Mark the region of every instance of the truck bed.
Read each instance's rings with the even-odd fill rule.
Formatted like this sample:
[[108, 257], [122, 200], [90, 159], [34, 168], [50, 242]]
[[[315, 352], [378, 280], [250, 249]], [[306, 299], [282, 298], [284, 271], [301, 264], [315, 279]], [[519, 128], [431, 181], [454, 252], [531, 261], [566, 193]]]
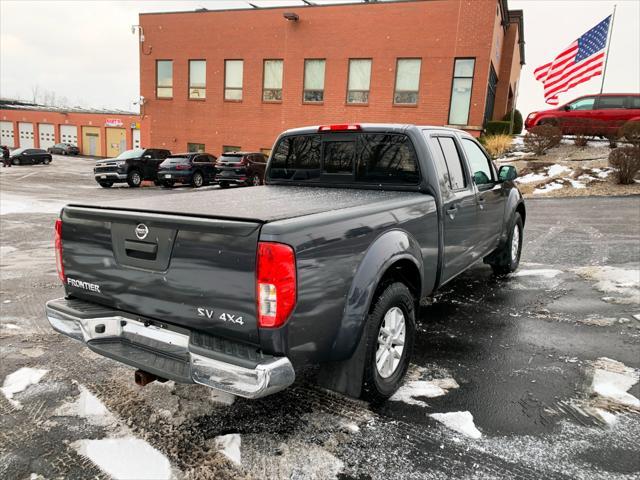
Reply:
[[325, 188], [286, 186], [263, 186], [246, 188], [233, 188], [226, 190], [193, 191], [188, 193], [155, 195], [136, 199], [110, 202], [75, 204], [69, 205], [129, 211], [156, 213], [247, 221], [265, 223], [340, 209], [387, 202], [392, 200], [415, 197], [415, 192], [388, 191], [339, 188]]

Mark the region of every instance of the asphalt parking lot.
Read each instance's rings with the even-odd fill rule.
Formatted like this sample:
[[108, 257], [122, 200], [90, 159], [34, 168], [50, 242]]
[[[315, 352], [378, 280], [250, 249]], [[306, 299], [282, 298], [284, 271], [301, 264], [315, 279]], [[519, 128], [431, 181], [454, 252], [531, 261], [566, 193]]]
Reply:
[[[97, 201], [154, 195], [190, 195], [189, 186], [167, 190], [157, 187], [101, 189], [92, 179], [92, 159], [56, 157], [50, 166], [26, 166], [0, 170], [0, 348], [0, 384], [19, 369], [31, 369], [26, 388], [0, 395], [0, 478], [110, 478], [105, 472], [122, 467], [120, 478], [337, 478], [341, 479], [540, 478], [626, 479], [640, 476], [640, 244], [640, 196], [529, 200], [522, 268], [516, 274], [497, 279], [484, 264], [472, 268], [422, 306], [413, 363], [405, 386], [388, 403], [374, 406], [320, 389], [304, 378], [289, 389], [256, 402], [213, 395], [205, 387], [153, 383], [142, 389], [133, 383], [133, 370], [96, 355], [51, 330], [43, 314], [44, 301], [64, 295], [55, 271], [52, 227], [58, 211], [66, 202]], [[215, 203], [217, 186], [206, 187]], [[109, 452], [121, 465], [109, 465]]]

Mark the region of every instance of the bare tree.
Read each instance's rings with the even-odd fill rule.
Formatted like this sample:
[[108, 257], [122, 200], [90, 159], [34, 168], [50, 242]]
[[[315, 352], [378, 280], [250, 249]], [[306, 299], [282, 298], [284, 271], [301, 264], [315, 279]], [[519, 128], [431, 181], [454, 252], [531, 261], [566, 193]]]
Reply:
[[31, 86], [32, 98], [32, 103], [38, 103], [39, 93], [39, 91], [40, 89], [38, 84], [35, 84]]

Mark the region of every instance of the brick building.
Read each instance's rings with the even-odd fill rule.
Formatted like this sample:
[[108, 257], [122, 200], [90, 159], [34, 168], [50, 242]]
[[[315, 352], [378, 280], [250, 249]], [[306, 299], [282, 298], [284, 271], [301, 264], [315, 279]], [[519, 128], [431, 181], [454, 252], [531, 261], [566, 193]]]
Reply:
[[513, 107], [521, 66], [524, 62], [523, 12], [508, 10], [507, 0], [402, 0], [385, 2], [242, 9], [238, 10], [149, 13], [140, 15], [140, 65], [141, 95], [145, 98], [141, 113], [149, 128], [143, 132], [143, 143], [176, 151], [199, 148], [218, 155], [224, 149], [269, 150], [279, 132], [287, 128], [316, 124], [346, 122], [393, 122], [457, 126], [478, 135], [488, 119], [500, 119]]
[[53, 107], [18, 101], [0, 100], [0, 144], [11, 148], [26, 147], [47, 149], [57, 143], [68, 143], [77, 145], [83, 155], [103, 157], [114, 157], [124, 150], [140, 146], [141, 142], [141, 119], [138, 114], [129, 112], [72, 108]]

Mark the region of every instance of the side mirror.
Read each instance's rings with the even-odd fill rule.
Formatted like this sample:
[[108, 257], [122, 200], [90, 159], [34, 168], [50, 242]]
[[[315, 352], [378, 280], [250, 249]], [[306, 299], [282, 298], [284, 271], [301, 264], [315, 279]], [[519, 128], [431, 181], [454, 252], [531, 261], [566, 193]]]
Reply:
[[499, 181], [500, 183], [508, 181], [512, 181], [517, 178], [517, 171], [515, 167], [510, 165], [504, 165], [500, 167], [498, 174]]
[[565, 105], [563, 108], [564, 111], [571, 111], [571, 106], [569, 105]]

